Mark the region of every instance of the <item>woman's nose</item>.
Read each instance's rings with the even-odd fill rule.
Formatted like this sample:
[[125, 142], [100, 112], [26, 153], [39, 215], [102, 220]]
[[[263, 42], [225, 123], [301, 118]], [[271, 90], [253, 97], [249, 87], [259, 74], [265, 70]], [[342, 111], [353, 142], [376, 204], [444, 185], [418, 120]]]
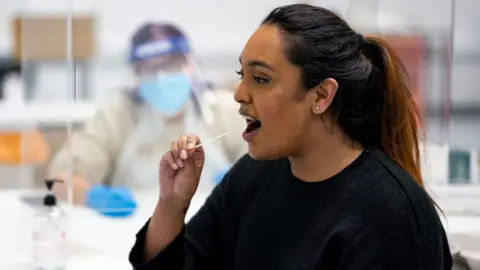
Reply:
[[245, 86], [243, 82], [241, 82], [237, 87], [235, 91], [234, 96], [235, 101], [239, 103], [240, 104], [247, 104], [251, 103], [251, 98], [250, 94], [248, 90]]

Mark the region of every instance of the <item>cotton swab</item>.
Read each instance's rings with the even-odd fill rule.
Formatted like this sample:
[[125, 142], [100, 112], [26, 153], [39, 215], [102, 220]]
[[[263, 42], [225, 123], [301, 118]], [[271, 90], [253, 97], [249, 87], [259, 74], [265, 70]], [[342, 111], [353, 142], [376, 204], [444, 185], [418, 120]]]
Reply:
[[202, 146], [206, 144], [208, 144], [229, 134], [231, 132], [226, 132], [222, 134], [221, 134], [206, 141], [201, 143], [201, 144], [196, 145], [194, 148], [195, 149]]

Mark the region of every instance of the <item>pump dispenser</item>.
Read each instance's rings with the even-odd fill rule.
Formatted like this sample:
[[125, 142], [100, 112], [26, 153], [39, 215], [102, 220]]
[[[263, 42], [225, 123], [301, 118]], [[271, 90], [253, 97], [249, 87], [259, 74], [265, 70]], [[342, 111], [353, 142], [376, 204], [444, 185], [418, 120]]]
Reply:
[[45, 183], [48, 191], [43, 200], [43, 205], [35, 216], [33, 236], [33, 260], [34, 268], [38, 270], [62, 270], [66, 269], [66, 241], [65, 236], [66, 218], [63, 211], [59, 207], [57, 203], [57, 199], [53, 191], [53, 184], [64, 181], [53, 179], [47, 179]]
[[53, 207], [57, 205], [57, 200], [54, 194], [53, 193], [53, 187], [56, 182], [59, 182], [64, 183], [62, 182], [64, 181], [52, 179], [54, 180], [45, 180], [45, 183], [48, 190], [48, 192], [45, 196], [43, 200], [43, 205], [49, 207]]

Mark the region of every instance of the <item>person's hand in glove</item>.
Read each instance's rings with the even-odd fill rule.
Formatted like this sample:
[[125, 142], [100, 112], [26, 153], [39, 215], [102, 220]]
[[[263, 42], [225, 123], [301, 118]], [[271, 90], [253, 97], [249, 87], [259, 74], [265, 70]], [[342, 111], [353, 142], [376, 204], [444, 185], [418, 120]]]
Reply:
[[224, 170], [217, 171], [213, 176], [214, 185], [215, 184], [219, 184], [223, 179], [226, 174], [229, 170], [230, 169], [222, 169]]
[[130, 190], [124, 187], [109, 187], [102, 185], [93, 185], [89, 190], [86, 195], [86, 205], [91, 208], [97, 211], [103, 215], [111, 217], [123, 217], [130, 216], [135, 210], [137, 205], [133, 196]]

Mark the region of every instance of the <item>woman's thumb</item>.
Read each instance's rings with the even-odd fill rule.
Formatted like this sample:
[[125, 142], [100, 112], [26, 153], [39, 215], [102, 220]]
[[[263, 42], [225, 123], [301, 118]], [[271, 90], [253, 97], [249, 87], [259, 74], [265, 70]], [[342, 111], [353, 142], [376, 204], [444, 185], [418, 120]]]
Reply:
[[202, 168], [204, 164], [205, 160], [205, 153], [203, 147], [200, 146], [199, 148], [198, 146], [192, 154], [192, 157], [194, 164], [196, 168]]

